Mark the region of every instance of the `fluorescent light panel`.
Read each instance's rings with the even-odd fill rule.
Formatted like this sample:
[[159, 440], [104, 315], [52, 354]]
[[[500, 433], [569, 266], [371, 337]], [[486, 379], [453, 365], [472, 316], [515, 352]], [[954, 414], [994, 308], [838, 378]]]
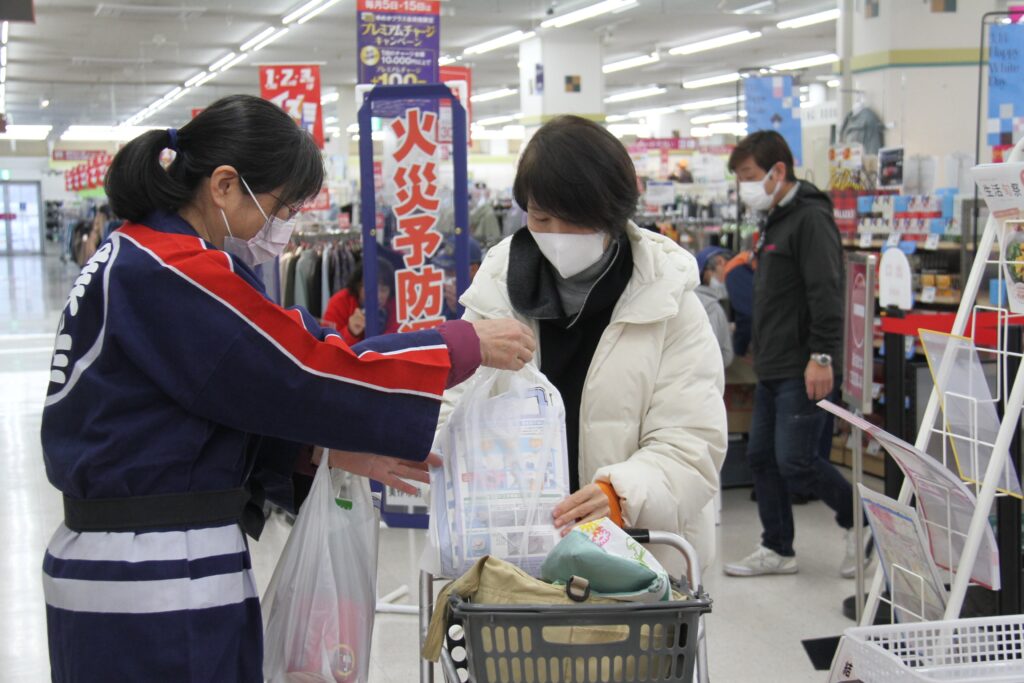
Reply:
[[5, 45], [8, 41], [9, 35], [9, 21], [3, 21], [0, 27], [0, 43]]
[[840, 79], [831, 79], [826, 82], [826, 86], [829, 88], [838, 88], [841, 84]]
[[322, 4], [323, 0], [312, 0], [304, 4], [297, 9], [283, 17], [282, 23], [286, 25], [294, 21]]
[[606, 0], [574, 11], [561, 16], [551, 18], [541, 22], [541, 28], [560, 28], [593, 18], [607, 13], [624, 11], [638, 5], [638, 0]]
[[39, 141], [44, 140], [49, 136], [52, 126], [48, 125], [8, 125], [5, 133], [0, 133], [0, 140], [34, 140]]
[[772, 8], [774, 7], [774, 0], [762, 0], [761, 2], [757, 2], [747, 6], [737, 9], [732, 13], [740, 15], [757, 13], [762, 10]]
[[215, 72], [210, 72], [205, 76], [195, 83], [195, 87], [200, 87], [205, 84], [214, 79], [218, 74]]
[[770, 68], [776, 71], [788, 71], [797, 70], [832, 64], [840, 60], [837, 54], [831, 53], [830, 54], [815, 56], [772, 65]]
[[664, 107], [660, 107], [627, 112], [630, 118], [645, 118], [651, 116], [660, 116], [673, 113], [679, 110], [677, 106], [668, 106]]
[[71, 125], [61, 136], [60, 140], [75, 141], [128, 141], [147, 131], [159, 127], [147, 126], [103, 126]]
[[221, 72], [225, 72], [248, 58], [249, 54], [244, 53], [239, 55], [224, 65], [220, 70]]
[[0, 67], [0, 84], [4, 84], [6, 82], [7, 74], [7, 67]]
[[285, 28], [280, 31], [274, 33], [259, 43], [253, 48], [252, 52], [256, 52], [280, 38], [290, 30], [289, 28]]
[[626, 121], [632, 118], [627, 114], [621, 114], [617, 115], [608, 115], [605, 119], [605, 123], [611, 124]]
[[244, 52], [256, 45], [269, 36], [275, 33], [277, 29], [274, 27], [268, 27], [241, 45], [239, 49]]
[[500, 89], [476, 95], [471, 96], [470, 101], [474, 103], [478, 103], [500, 99], [518, 94], [518, 89], [503, 88]]
[[164, 100], [170, 100], [183, 91], [182, 87], [178, 86], [169, 92], [164, 95], [161, 99]]
[[[696, 101], [684, 103], [678, 106], [679, 111], [692, 111], [736, 104], [737, 98], [734, 96]], [[742, 100], [743, 96], [738, 99]]]
[[510, 115], [498, 116], [479, 119], [473, 123], [474, 125], [483, 126], [504, 124], [513, 122], [522, 118], [522, 112]]
[[457, 62], [456, 58], [449, 55], [442, 55], [438, 60], [438, 66], [445, 66], [453, 64]]
[[620, 93], [604, 98], [604, 103], [611, 103], [622, 102], [645, 98], [660, 95], [667, 92], [666, 88], [654, 86], [626, 92]]
[[297, 22], [300, 26], [301, 25], [311, 20], [323, 12], [337, 4], [341, 0], [330, 0], [325, 4], [321, 5], [311, 12], [300, 18]]
[[[736, 112], [728, 112], [730, 113], [710, 114], [695, 116], [690, 119], [690, 123], [694, 125], [698, 125], [721, 122], [734, 121], [736, 117]], [[746, 112], [740, 112], [741, 117], [746, 115]]]
[[206, 76], [207, 76], [208, 72], [204, 71], [193, 76], [184, 82], [185, 87], [191, 87], [195, 85], [200, 81]]
[[7, 46], [3, 45], [0, 49], [0, 66], [7, 66]]
[[687, 55], [728, 46], [760, 38], [763, 34], [757, 31], [753, 32], [746, 30], [692, 43], [681, 45], [670, 49], [669, 54], [674, 56]]
[[340, 97], [340, 93], [336, 91], [325, 94], [321, 96], [321, 104], [326, 104], [335, 102], [339, 101]]
[[730, 83], [740, 80], [740, 75], [737, 71], [732, 73], [692, 80], [683, 82], [684, 89], [694, 89]]
[[603, 65], [602, 69], [603, 73], [607, 74], [638, 67], [658, 62], [661, 58], [656, 51], [651, 54], [628, 58]]
[[531, 38], [536, 35], [534, 31], [525, 32], [521, 30], [518, 30], [513, 32], [488, 41], [483, 42], [469, 47], [464, 50], [464, 55], [482, 54], [491, 51], [516, 44]]
[[777, 28], [782, 30], [791, 29], [797, 29], [830, 21], [838, 20], [840, 16], [840, 10], [836, 8], [792, 19], [781, 21], [776, 24]]
[[216, 72], [223, 66], [232, 60], [236, 55], [237, 53], [231, 52], [226, 55], [212, 63], [207, 69], [211, 72]]

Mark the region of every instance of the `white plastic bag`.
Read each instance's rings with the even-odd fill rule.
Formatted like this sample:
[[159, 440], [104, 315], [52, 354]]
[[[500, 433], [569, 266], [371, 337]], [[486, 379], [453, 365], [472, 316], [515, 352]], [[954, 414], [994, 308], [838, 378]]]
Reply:
[[536, 576], [546, 556], [560, 537], [553, 524], [552, 508], [568, 494], [570, 489], [565, 429], [565, 408], [557, 389], [534, 367], [530, 365], [516, 373], [490, 369], [481, 369], [471, 381], [445, 425], [439, 445], [445, 465], [431, 469], [430, 553], [439, 560], [440, 574], [451, 577], [460, 576], [485, 554], [505, 560]]
[[[270, 683], [297, 681], [318, 681], [344, 683], [365, 683], [368, 679], [370, 647], [376, 603], [376, 571], [379, 522], [366, 479], [330, 469], [325, 451], [308, 496], [301, 508], [263, 600], [265, 634], [263, 674]], [[337, 498], [335, 480], [345, 481], [342, 491], [343, 499]], [[344, 509], [345, 498], [351, 502], [351, 509]]]

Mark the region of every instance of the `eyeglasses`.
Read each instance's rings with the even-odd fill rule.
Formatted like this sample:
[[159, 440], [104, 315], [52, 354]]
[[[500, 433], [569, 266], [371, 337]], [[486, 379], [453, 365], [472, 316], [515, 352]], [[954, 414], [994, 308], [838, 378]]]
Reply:
[[296, 204], [288, 204], [272, 193], [268, 192], [265, 194], [267, 194], [277, 201], [279, 206], [282, 206], [287, 208], [289, 212], [288, 218], [290, 219], [299, 213], [305, 204], [305, 202], [301, 202]]

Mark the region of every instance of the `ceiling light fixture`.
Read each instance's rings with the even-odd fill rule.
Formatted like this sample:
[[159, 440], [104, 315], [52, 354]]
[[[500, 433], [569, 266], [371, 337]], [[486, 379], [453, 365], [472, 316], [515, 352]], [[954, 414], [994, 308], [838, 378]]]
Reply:
[[40, 108], [48, 108], [50, 105], [50, 100], [45, 98], [40, 101]]
[[456, 63], [457, 59], [449, 55], [442, 55], [438, 60], [438, 66], [447, 66]]
[[470, 96], [470, 101], [474, 103], [478, 103], [495, 100], [515, 95], [519, 93], [519, 89], [505, 88], [500, 89], [476, 95]]
[[44, 140], [49, 136], [52, 126], [48, 125], [8, 125], [5, 132], [0, 134], [0, 140], [34, 140], [39, 141]]
[[691, 80], [682, 82], [685, 89], [694, 89], [730, 83], [740, 80], [740, 75], [737, 71], [732, 73]]
[[733, 121], [736, 117], [736, 113], [722, 113], [720, 114], [710, 114], [695, 116], [690, 119], [690, 123], [696, 125], [706, 124], [727, 121]]
[[828, 54], [805, 58], [777, 64], [769, 67], [776, 71], [792, 71], [832, 64], [840, 60], [837, 54], [832, 53]]
[[689, 102], [677, 106], [680, 111], [691, 111], [718, 107], [732, 105], [736, 104], [738, 100], [744, 100], [743, 95], [739, 98], [734, 96]]
[[196, 82], [194, 87], [200, 87], [212, 80], [218, 75], [216, 72], [210, 72], [200, 80]]
[[561, 28], [611, 12], [619, 12], [634, 8], [638, 5], [638, 0], [606, 0], [571, 12], [560, 16], [551, 18], [541, 22], [541, 28]]
[[463, 54], [468, 55], [481, 54], [516, 44], [529, 39], [537, 34], [533, 31], [525, 32], [521, 30], [517, 30], [494, 39], [477, 44], [469, 47], [464, 50]]
[[269, 27], [264, 30], [242, 44], [239, 48], [243, 53], [259, 43], [265, 38], [275, 33], [277, 29], [274, 27]]
[[325, 4], [321, 5], [311, 12], [300, 18], [297, 23], [301, 25], [309, 21], [328, 9], [337, 4], [340, 0], [330, 0]]
[[0, 67], [0, 84], [4, 84], [6, 82], [7, 74], [7, 68], [5, 67]]
[[321, 95], [321, 105], [339, 101], [340, 97], [340, 93], [336, 91]]
[[652, 87], [643, 88], [636, 90], [619, 93], [604, 98], [604, 103], [611, 103], [622, 102], [645, 98], [660, 95], [667, 92], [666, 88], [658, 86], [650, 86]]
[[281, 22], [286, 25], [291, 23], [322, 4], [323, 0], [311, 0], [292, 12], [284, 16]]
[[0, 43], [5, 45], [8, 41], [9, 35], [9, 22], [4, 20], [0, 26]]
[[183, 91], [183, 89], [180, 85], [164, 95], [161, 99], [164, 100], [169, 100], [175, 97], [175, 96]]
[[353, 123], [346, 127], [346, 132], [350, 134], [357, 134], [359, 130], [359, 123]]
[[479, 119], [473, 123], [481, 126], [506, 124], [520, 119], [524, 116], [521, 112], [514, 114]]
[[180, 99], [189, 92], [192, 88], [185, 88], [178, 92], [172, 99], [171, 97], [171, 102], [174, 102]]
[[838, 88], [841, 84], [840, 79], [831, 79], [826, 82], [826, 86], [829, 88]]
[[746, 30], [721, 36], [678, 46], [670, 49], [669, 54], [675, 56], [688, 55], [732, 45], [760, 38], [762, 36], [762, 32]]
[[254, 47], [252, 50], [253, 54], [266, 46], [274, 42], [291, 30], [289, 28], [285, 28], [272, 34]]
[[677, 106], [668, 106], [664, 107], [660, 107], [627, 112], [630, 118], [646, 118], [652, 116], [660, 116], [673, 113], [679, 110]]
[[797, 29], [826, 22], [838, 20], [840, 16], [840, 10], [836, 8], [800, 17], [781, 21], [776, 24], [777, 28], [782, 30], [791, 29]]
[[324, 124], [327, 125], [332, 125], [337, 123], [338, 122], [338, 118], [334, 116], [329, 116], [324, 119]]
[[621, 60], [602, 65], [602, 72], [607, 74], [638, 67], [658, 62], [660, 59], [660, 54], [656, 51], [646, 55], [642, 55]]
[[106, 126], [72, 125], [60, 136], [60, 140], [71, 141], [128, 141], [147, 131], [157, 128], [152, 126]]
[[340, 127], [333, 126], [329, 126], [324, 128], [325, 134], [333, 136], [340, 136], [341, 132]]
[[7, 66], [7, 46], [5, 45], [0, 48], [0, 66]]
[[605, 117], [605, 123], [611, 124], [629, 120], [631, 118], [625, 114], [619, 114], [617, 115], [609, 115]]
[[232, 60], [236, 55], [237, 53], [231, 52], [226, 55], [212, 63], [207, 69], [211, 72], [216, 72], [223, 66]]
[[206, 76], [208, 72], [203, 71], [199, 73], [186, 80], [184, 84], [186, 88], [194, 86]]
[[220, 70], [221, 72], [225, 72], [242, 62], [248, 58], [249, 54], [243, 53], [232, 60], [223, 66]]
[[751, 4], [733, 11], [733, 14], [741, 15], [758, 13], [762, 10], [770, 9], [774, 9], [774, 0], [761, 0], [763, 1]]

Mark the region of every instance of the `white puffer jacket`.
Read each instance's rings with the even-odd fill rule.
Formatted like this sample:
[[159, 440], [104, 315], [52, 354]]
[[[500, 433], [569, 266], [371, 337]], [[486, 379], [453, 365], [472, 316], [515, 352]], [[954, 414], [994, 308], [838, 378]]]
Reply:
[[[727, 444], [726, 414], [723, 399], [724, 376], [721, 355], [705, 310], [694, 291], [698, 284], [696, 260], [670, 239], [628, 224], [634, 263], [633, 275], [616, 306], [594, 354], [583, 390], [580, 420], [580, 481], [609, 481], [620, 497], [627, 525], [679, 533], [695, 545], [705, 568], [715, 559], [714, 500]], [[507, 238], [489, 251], [472, 285], [461, 299], [467, 320], [516, 317], [538, 332], [538, 324], [514, 313], [506, 286], [511, 238]], [[443, 425], [461, 392], [459, 386], [446, 392], [439, 425]], [[676, 553], [655, 552], [673, 575], [683, 567]], [[533, 362], [540, 364], [539, 352]]]

